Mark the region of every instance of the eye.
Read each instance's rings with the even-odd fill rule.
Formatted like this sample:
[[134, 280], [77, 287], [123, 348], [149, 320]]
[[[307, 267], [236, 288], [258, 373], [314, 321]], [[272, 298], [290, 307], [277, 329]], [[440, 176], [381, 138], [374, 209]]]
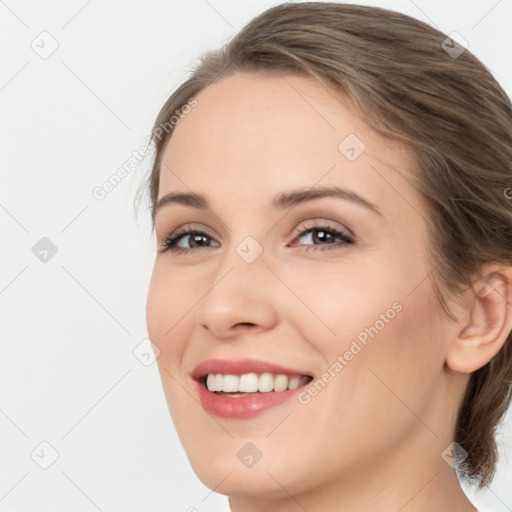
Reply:
[[[176, 253], [185, 254], [194, 248], [198, 248], [200, 249], [208, 247], [208, 240], [212, 240], [207, 233], [199, 229], [191, 229], [183, 228], [177, 230], [163, 241], [160, 252], [165, 252], [169, 250]], [[191, 247], [183, 247], [179, 245], [183, 240], [187, 244], [187, 240]], [[217, 247], [219, 244], [216, 241]]]
[[[329, 225], [313, 224], [314, 225], [304, 226], [298, 229], [294, 234], [295, 240], [302, 238], [312, 243], [306, 246], [306, 250], [310, 250], [316, 248], [315, 250], [330, 250], [342, 246], [350, 245], [355, 243], [355, 239], [346, 233]], [[335, 243], [337, 238], [340, 243]], [[292, 245], [302, 245], [293, 243]]]
[[[304, 238], [313, 243], [306, 244], [306, 250], [310, 250], [315, 247], [319, 250], [327, 250], [356, 243], [355, 239], [350, 235], [340, 230], [328, 225], [312, 224], [314, 225], [304, 226], [293, 233], [294, 238], [293, 242], [298, 239]], [[185, 254], [193, 250], [202, 249], [211, 247], [210, 242], [214, 243], [216, 247], [220, 246], [207, 233], [199, 229], [192, 229], [191, 226], [179, 229], [165, 239], [159, 252], [171, 251], [178, 254]], [[293, 246], [305, 244], [292, 243]], [[182, 243], [188, 245], [188, 247], [181, 246]]]

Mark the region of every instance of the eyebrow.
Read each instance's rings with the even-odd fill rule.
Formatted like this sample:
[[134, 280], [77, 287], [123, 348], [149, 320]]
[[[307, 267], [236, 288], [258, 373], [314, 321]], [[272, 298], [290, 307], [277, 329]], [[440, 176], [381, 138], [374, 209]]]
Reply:
[[[276, 211], [292, 207], [318, 198], [333, 197], [353, 202], [366, 208], [382, 217], [380, 209], [374, 204], [355, 192], [348, 189], [335, 186], [329, 187], [319, 187], [303, 189], [298, 189], [287, 192], [281, 192], [274, 197], [271, 203], [271, 208]], [[211, 208], [208, 200], [205, 196], [195, 193], [170, 192], [157, 201], [154, 211], [154, 217], [162, 207], [172, 204], [178, 204], [201, 210], [206, 210]]]

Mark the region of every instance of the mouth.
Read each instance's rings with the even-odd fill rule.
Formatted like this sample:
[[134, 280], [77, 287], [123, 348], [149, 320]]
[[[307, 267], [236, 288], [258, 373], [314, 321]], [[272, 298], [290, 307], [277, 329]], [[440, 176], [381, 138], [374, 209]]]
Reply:
[[294, 390], [307, 384], [312, 380], [312, 377], [307, 375], [298, 375], [274, 374], [266, 372], [261, 374], [253, 373], [247, 373], [240, 375], [214, 373], [210, 373], [201, 377], [200, 381], [207, 390], [221, 396], [234, 397], [249, 396], [259, 393], [281, 392], [289, 390]]
[[230, 361], [217, 359], [203, 362], [193, 371], [193, 377], [197, 384], [198, 392], [201, 404], [206, 412], [218, 417], [232, 419], [248, 419], [259, 415], [290, 400], [313, 380], [313, 376], [300, 370], [296, 370], [256, 360], [246, 360]]

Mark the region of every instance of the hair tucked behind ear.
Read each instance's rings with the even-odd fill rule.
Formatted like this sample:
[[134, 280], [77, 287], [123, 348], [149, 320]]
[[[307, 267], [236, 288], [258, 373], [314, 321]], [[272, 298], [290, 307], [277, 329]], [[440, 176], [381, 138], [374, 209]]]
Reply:
[[[345, 95], [360, 114], [380, 135], [406, 143], [416, 157], [417, 168], [412, 179], [430, 211], [431, 223], [429, 249], [433, 264], [432, 283], [445, 312], [453, 318], [446, 304], [445, 294], [466, 290], [484, 263], [495, 262], [508, 267], [512, 264], [512, 106], [506, 94], [481, 62], [467, 50], [456, 57], [449, 49], [464, 50], [451, 42], [444, 43], [445, 34], [409, 16], [381, 8], [335, 3], [308, 2], [281, 4], [266, 11], [251, 21], [223, 48], [204, 54], [188, 79], [170, 96], [157, 117], [151, 137], [156, 149], [154, 164], [148, 183], [152, 213], [158, 197], [160, 165], [164, 147], [172, 134], [171, 116], [208, 85], [235, 72], [299, 73], [314, 77]], [[501, 351], [487, 364], [472, 375], [460, 407], [454, 437], [469, 455], [458, 468], [461, 475], [483, 486], [491, 482], [496, 468], [497, 454], [495, 431], [510, 404], [512, 384], [512, 334]]]

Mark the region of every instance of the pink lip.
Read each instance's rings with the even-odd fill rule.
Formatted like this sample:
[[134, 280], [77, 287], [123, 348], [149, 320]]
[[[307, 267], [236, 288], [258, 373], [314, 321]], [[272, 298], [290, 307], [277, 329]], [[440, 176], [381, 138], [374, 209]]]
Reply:
[[304, 385], [292, 390], [287, 390], [279, 392], [256, 393], [252, 395], [240, 397], [232, 397], [220, 395], [210, 391], [206, 388], [203, 377], [210, 373], [218, 373], [236, 375], [241, 375], [247, 373], [266, 373], [293, 375], [310, 375], [302, 370], [293, 369], [267, 362], [249, 359], [233, 360], [212, 359], [202, 362], [193, 370], [192, 375], [196, 382], [198, 395], [203, 408], [210, 414], [221, 418], [234, 419], [248, 419], [253, 418], [267, 411], [288, 401], [302, 390]]
[[212, 359], [201, 363], [193, 370], [192, 375], [196, 380], [210, 373], [218, 373], [236, 375], [240, 375], [248, 373], [269, 373], [291, 375], [309, 375], [308, 373], [297, 369], [293, 369], [259, 360], [247, 359], [234, 360]]

